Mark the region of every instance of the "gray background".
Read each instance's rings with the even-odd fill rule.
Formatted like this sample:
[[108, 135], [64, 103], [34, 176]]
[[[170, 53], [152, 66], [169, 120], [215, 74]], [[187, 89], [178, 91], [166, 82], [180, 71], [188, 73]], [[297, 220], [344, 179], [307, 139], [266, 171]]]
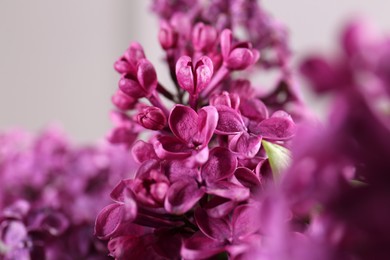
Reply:
[[[155, 63], [160, 77], [166, 70], [161, 64], [162, 52], [156, 40], [157, 22], [148, 12], [149, 1], [111, 0], [0, 0], [0, 130], [16, 126], [35, 131], [53, 122], [61, 125], [77, 141], [88, 142], [103, 137], [111, 126], [107, 115], [111, 107], [110, 98], [115, 89], [119, 77], [112, 68], [113, 61], [123, 53], [131, 41], [137, 40], [144, 46], [147, 57]], [[276, 17], [289, 26], [292, 46], [297, 56], [318, 48], [329, 53], [336, 45], [336, 37], [341, 24], [349, 18], [357, 14], [363, 14], [371, 19], [383, 29], [390, 30], [390, 19], [388, 13], [390, 2], [386, 0], [359, 1], [355, 0], [329, 0], [325, 1], [307, 0], [263, 0], [263, 6]]]

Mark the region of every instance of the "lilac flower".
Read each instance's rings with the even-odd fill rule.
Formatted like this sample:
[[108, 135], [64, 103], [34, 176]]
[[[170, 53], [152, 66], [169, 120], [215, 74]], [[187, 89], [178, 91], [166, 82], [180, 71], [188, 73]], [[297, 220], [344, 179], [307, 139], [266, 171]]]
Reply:
[[132, 160], [128, 161], [128, 154], [125, 149], [119, 147], [115, 148], [107, 144], [93, 147], [75, 147], [66, 139], [62, 133], [54, 129], [50, 129], [35, 138], [19, 132], [2, 133], [0, 139], [4, 143], [3, 150], [5, 154], [0, 161], [0, 180], [2, 187], [0, 198], [0, 257], [7, 259], [63, 259], [86, 258], [104, 259], [107, 254], [105, 244], [92, 237], [92, 231], [95, 218], [98, 211], [110, 201], [100, 194], [107, 194], [118, 180], [131, 173]]
[[147, 129], [156, 130], [160, 130], [164, 128], [166, 126], [167, 120], [162, 110], [156, 107], [150, 106], [149, 107], [145, 107], [142, 112], [137, 115], [137, 120], [139, 124], [140, 124]]
[[229, 69], [234, 70], [241, 70], [245, 69], [256, 62], [259, 58], [259, 51], [252, 49], [251, 43], [245, 43], [247, 42], [240, 43], [233, 45], [232, 40], [232, 32], [226, 28], [221, 34], [221, 50], [224, 61], [225, 66]]
[[211, 79], [213, 72], [213, 64], [211, 60], [206, 56], [201, 57], [196, 61], [194, 65], [193, 64], [191, 58], [187, 56], [181, 56], [177, 62], [176, 67], [176, 75], [179, 85], [185, 90], [189, 92], [191, 96], [196, 96], [207, 86]]
[[211, 106], [200, 109], [198, 113], [188, 107], [181, 105], [176, 105], [172, 110], [169, 117], [169, 125], [175, 137], [167, 136], [159, 136], [155, 146], [157, 155], [161, 158], [172, 159], [177, 158], [186, 158], [193, 155], [194, 162], [201, 163], [207, 162], [208, 154], [208, 144], [216, 127], [218, 118], [218, 114], [215, 108]]

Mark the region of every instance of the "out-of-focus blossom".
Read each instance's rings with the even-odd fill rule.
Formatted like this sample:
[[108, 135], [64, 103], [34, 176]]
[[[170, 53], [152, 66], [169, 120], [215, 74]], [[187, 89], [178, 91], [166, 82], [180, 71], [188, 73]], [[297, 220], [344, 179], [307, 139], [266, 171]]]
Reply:
[[55, 129], [48, 129], [35, 138], [21, 131], [12, 131], [0, 134], [0, 138], [2, 145], [0, 160], [0, 181], [1, 185], [0, 202], [0, 256], [6, 259], [105, 259], [107, 254], [104, 243], [92, 237], [95, 217], [101, 208], [110, 202], [105, 196], [122, 178], [132, 176], [134, 163], [126, 149], [105, 144], [93, 146], [76, 147], [67, 140], [63, 133]]

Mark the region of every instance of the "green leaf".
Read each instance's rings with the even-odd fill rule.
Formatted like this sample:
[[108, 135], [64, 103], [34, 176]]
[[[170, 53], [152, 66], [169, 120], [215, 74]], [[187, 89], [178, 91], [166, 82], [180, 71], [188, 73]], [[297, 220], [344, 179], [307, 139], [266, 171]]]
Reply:
[[262, 139], [262, 144], [267, 154], [268, 158], [273, 174], [274, 179], [277, 180], [280, 178], [280, 174], [285, 170], [287, 169], [290, 164], [291, 160], [291, 155], [290, 151], [286, 148], [280, 145], [263, 140]]

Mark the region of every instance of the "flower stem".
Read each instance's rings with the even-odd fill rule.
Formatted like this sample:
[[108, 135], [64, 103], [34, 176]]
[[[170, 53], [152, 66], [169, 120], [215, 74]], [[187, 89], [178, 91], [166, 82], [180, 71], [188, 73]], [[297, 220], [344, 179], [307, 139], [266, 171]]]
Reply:
[[206, 88], [202, 93], [201, 96], [203, 98], [207, 98], [219, 85], [227, 76], [229, 74], [230, 70], [223, 65], [222, 66], [217, 72], [211, 80], [209, 84]]
[[153, 92], [153, 94], [152, 95], [148, 97], [148, 99], [151, 103], [152, 105], [161, 109], [167, 117], [168, 119], [169, 113], [169, 112], [167, 108], [163, 105], [159, 97], [156, 93], [157, 92]]

